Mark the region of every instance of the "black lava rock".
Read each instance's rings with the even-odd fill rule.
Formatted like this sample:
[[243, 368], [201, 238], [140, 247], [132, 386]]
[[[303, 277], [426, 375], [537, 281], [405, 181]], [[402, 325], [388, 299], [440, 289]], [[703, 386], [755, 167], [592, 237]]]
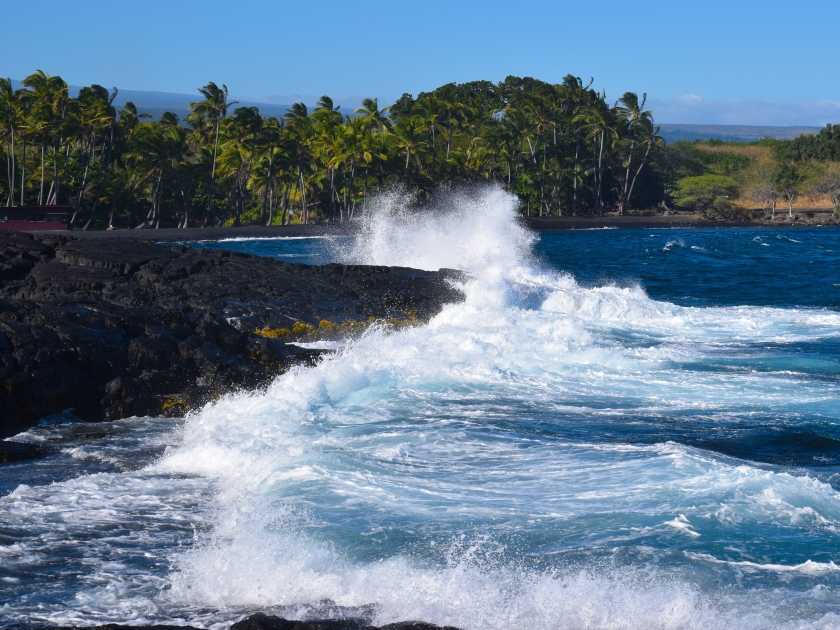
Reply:
[[442, 627], [427, 623], [410, 621], [396, 623], [378, 627], [368, 625], [365, 620], [355, 619], [335, 620], [331, 619], [323, 620], [298, 621], [290, 620], [275, 616], [270, 616], [263, 613], [255, 613], [249, 617], [232, 625], [230, 630], [366, 630], [459, 630], [449, 626]]
[[[294, 621], [275, 616], [270, 616], [263, 613], [255, 613], [247, 618], [231, 625], [231, 630], [458, 630], [457, 628], [446, 626], [442, 627], [427, 623], [410, 621], [389, 624], [379, 627], [368, 625], [363, 619]], [[76, 627], [43, 627], [47, 630], [193, 630], [199, 629], [189, 626], [154, 625], [144, 626], [132, 626], [117, 624], [107, 624], [98, 626], [80, 628]]]
[[136, 415], [180, 415], [232, 390], [259, 388], [294, 364], [314, 364], [324, 352], [300, 347], [292, 342], [334, 335], [353, 335], [377, 319], [399, 326], [425, 321], [447, 303], [464, 299], [454, 284], [463, 274], [450, 270], [431, 272], [402, 268], [330, 264], [321, 266], [299, 265], [227, 251], [170, 247], [129, 239], [78, 240], [66, 237], [12, 233], [0, 234], [0, 437], [15, 434], [45, 416], [71, 409], [80, 419], [115, 419]]

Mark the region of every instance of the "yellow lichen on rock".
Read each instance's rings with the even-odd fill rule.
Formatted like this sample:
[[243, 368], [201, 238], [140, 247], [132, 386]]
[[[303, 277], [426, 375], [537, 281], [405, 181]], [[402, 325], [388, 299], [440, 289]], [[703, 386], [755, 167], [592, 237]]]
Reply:
[[334, 333], [336, 330], [337, 326], [335, 323], [325, 319], [322, 319], [319, 323], [318, 330], [323, 333], [328, 335]]
[[317, 330], [312, 326], [304, 322], [295, 322], [291, 332], [293, 336], [297, 337], [306, 336], [310, 336], [314, 334]]
[[286, 328], [276, 328], [272, 329], [267, 326], [261, 329], [255, 329], [255, 334], [266, 338], [277, 338], [284, 337], [288, 336], [289, 332]]

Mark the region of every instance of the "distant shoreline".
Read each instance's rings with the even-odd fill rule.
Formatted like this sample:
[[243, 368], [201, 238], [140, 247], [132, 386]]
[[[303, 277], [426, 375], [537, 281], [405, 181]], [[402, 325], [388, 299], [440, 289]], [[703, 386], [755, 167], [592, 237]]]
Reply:
[[523, 218], [522, 222], [531, 229], [539, 231], [550, 230], [622, 229], [635, 228], [700, 228], [763, 227], [838, 227], [840, 223], [831, 210], [823, 209], [797, 209], [791, 221], [785, 208], [784, 212], [778, 209], [774, 220], [761, 218], [747, 221], [732, 221], [708, 219], [694, 214], [688, 214], [641, 216], [636, 215], [624, 216], [537, 217]]
[[[530, 229], [537, 231], [562, 230], [684, 228], [761, 227], [839, 227], [840, 222], [829, 209], [799, 209], [792, 222], [785, 211], [777, 211], [776, 220], [728, 221], [708, 219], [692, 214], [641, 216], [612, 216], [540, 217], [520, 218], [521, 223]], [[304, 238], [308, 237], [352, 235], [362, 227], [362, 222], [277, 226], [257, 226], [237, 227], [134, 229], [117, 230], [32, 232], [36, 234], [51, 234], [83, 239], [107, 239], [111, 238], [161, 242], [190, 241], [214, 241], [236, 238], [281, 238], [285, 237]]]

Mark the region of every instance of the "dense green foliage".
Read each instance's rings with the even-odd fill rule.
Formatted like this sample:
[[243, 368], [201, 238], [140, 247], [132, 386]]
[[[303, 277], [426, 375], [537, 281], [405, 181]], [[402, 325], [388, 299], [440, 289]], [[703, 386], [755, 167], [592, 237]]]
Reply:
[[794, 140], [777, 143], [776, 152], [781, 156], [797, 161], [812, 160], [820, 162], [840, 162], [840, 125], [829, 124], [816, 135], [807, 134], [800, 136]]
[[397, 184], [415, 192], [420, 202], [458, 182], [496, 182], [519, 196], [523, 214], [547, 216], [605, 212], [652, 205], [664, 199], [662, 177], [649, 166], [662, 144], [644, 97], [628, 91], [614, 104], [572, 75], [555, 85], [529, 78], [510, 77], [497, 84], [485, 81], [445, 85], [429, 93], [406, 94], [389, 108], [380, 108], [376, 100], [366, 99], [361, 108], [347, 116], [325, 95], [312, 112], [303, 103], [294, 104], [282, 118], [263, 117], [256, 108], [234, 106], [224, 85], [206, 84], [184, 122], [169, 112], [153, 123], [129, 102], [118, 112], [113, 105], [116, 94], [96, 85], [82, 89], [75, 99], [62, 79], [39, 71], [26, 78], [18, 91], [8, 79], [0, 80], [0, 129], [7, 168], [0, 187], [6, 205], [71, 205], [73, 224], [80, 227], [258, 223], [262, 224], [352, 219], [375, 191]]
[[723, 175], [706, 175], [682, 178], [678, 183], [676, 203], [681, 206], [688, 206], [701, 211], [707, 210], [714, 207], [719, 210], [728, 209], [731, 205], [730, 198], [735, 196], [737, 192], [737, 184], [731, 179]]

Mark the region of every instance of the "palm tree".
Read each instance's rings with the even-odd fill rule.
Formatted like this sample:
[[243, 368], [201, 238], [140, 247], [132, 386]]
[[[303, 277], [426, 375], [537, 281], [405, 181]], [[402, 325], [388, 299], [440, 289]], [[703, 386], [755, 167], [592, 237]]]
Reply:
[[200, 117], [206, 118], [213, 122], [215, 128], [213, 156], [211, 175], [211, 189], [204, 224], [206, 226], [215, 221], [213, 204], [215, 200], [216, 170], [216, 164], [218, 152], [220, 121], [227, 116], [227, 108], [239, 101], [228, 101], [229, 95], [228, 89], [224, 83], [219, 87], [213, 82], [209, 82], [204, 87], [197, 89], [205, 100], [190, 103], [190, 109]]
[[297, 172], [298, 188], [301, 200], [301, 221], [306, 225], [309, 221], [309, 214], [307, 202], [307, 192], [306, 179], [310, 157], [310, 147], [314, 138], [314, 131], [313, 122], [309, 116], [307, 106], [303, 103], [294, 103], [283, 118], [287, 121], [287, 127], [294, 144], [294, 149]]
[[428, 145], [422, 140], [421, 135], [420, 123], [414, 116], [401, 116], [397, 122], [392, 133], [395, 141], [393, 145], [402, 150], [405, 155], [405, 167], [404, 171], [406, 180], [410, 179], [410, 172], [411, 156], [414, 155], [414, 159], [418, 167], [420, 166], [419, 154]]
[[73, 226], [81, 208], [83, 195], [87, 191], [88, 179], [91, 164], [94, 158], [97, 145], [97, 134], [112, 126], [115, 121], [116, 112], [110, 104], [116, 96], [116, 88], [110, 98], [108, 91], [101, 86], [95, 84], [89, 87], [82, 88], [75, 102], [76, 105], [73, 118], [74, 128], [77, 134], [80, 155], [84, 162], [84, 169], [80, 184], [75, 208], [69, 225]]
[[596, 209], [601, 217], [603, 213], [603, 178], [604, 166], [603, 162], [604, 150], [607, 139], [616, 137], [617, 133], [615, 121], [602, 99], [589, 104], [576, 115], [573, 120], [582, 123], [583, 134], [593, 139], [593, 149], [597, 154], [595, 171]]
[[107, 105], [100, 101], [97, 105], [101, 108], [100, 115], [100, 122], [107, 121], [107, 128], [109, 137], [107, 151], [105, 152], [103, 170], [102, 176], [94, 197], [94, 201], [89, 218], [83, 229], [84, 231], [88, 230], [95, 216], [99, 202], [102, 188], [107, 182], [112, 161], [113, 153], [114, 136], [116, 127], [116, 112], [112, 104], [118, 93], [117, 87], [114, 87], [112, 92], [108, 98]]
[[[26, 77], [22, 82], [30, 95], [33, 105], [30, 120], [30, 126], [33, 137], [39, 139], [40, 149], [40, 179], [38, 205], [44, 205], [45, 169], [46, 145], [51, 137], [54, 141], [57, 124], [56, 105], [62, 93], [66, 92], [67, 87], [60, 77], [53, 77], [38, 69], [36, 72]], [[54, 162], [56, 155], [54, 150], [53, 154]]]
[[[263, 192], [261, 208], [260, 224], [271, 225], [272, 220], [274, 181], [278, 173], [275, 167], [275, 159], [281, 154], [278, 149], [281, 138], [283, 126], [281, 122], [272, 116], [263, 121], [257, 149], [261, 155], [254, 169], [253, 180], [256, 186], [256, 181], [262, 181], [262, 187]], [[259, 168], [264, 175], [263, 179], [255, 170]], [[266, 223], [266, 211], [268, 207], [268, 219]]]
[[388, 107], [381, 109], [378, 108], [378, 99], [365, 98], [362, 103], [362, 107], [356, 109], [355, 112], [357, 116], [367, 121], [370, 128], [371, 132], [375, 133], [389, 130], [391, 126], [391, 121], [388, 115]]
[[414, 110], [430, 134], [432, 142], [431, 171], [431, 177], [433, 184], [435, 179], [436, 165], [436, 133], [441, 124], [444, 114], [442, 106], [439, 100], [432, 94], [423, 95], [416, 101]]
[[[322, 96], [313, 114], [317, 127], [317, 135], [314, 145], [316, 155], [326, 167], [330, 182], [330, 188], [328, 210], [330, 221], [336, 217], [336, 203], [338, 199], [338, 194], [336, 186], [336, 169], [342, 163], [343, 145], [343, 116], [339, 113], [340, 106], [334, 106], [332, 99], [327, 96]], [[343, 210], [339, 201], [339, 219], [343, 221]]]
[[160, 227], [161, 213], [161, 203], [163, 192], [164, 178], [176, 171], [190, 149], [187, 129], [177, 125], [160, 126], [153, 123], [142, 123], [135, 132], [135, 148], [130, 157], [142, 172], [144, 182], [154, 182], [151, 197], [151, 207], [145, 219], [137, 228]]
[[19, 92], [14, 89], [10, 78], [0, 79], [0, 129], [5, 138], [7, 165], [7, 176], [9, 184], [9, 189], [6, 204], [7, 208], [14, 206], [14, 195], [16, 180], [16, 151], [15, 144], [20, 115], [20, 105]]
[[250, 172], [254, 161], [257, 145], [260, 141], [264, 121], [257, 107], [236, 108], [233, 118], [227, 119], [223, 135], [228, 139], [224, 144], [224, 149], [219, 159], [220, 177], [232, 176], [234, 181], [234, 188], [232, 201], [235, 206], [235, 215], [233, 226], [241, 226], [241, 217], [245, 209], [245, 199]]
[[[617, 108], [619, 115], [625, 124], [631, 140], [625, 163], [626, 169], [620, 203], [620, 213], [626, 216], [630, 193], [630, 175], [634, 152], [637, 142], [641, 139], [646, 140], [653, 127], [652, 111], [644, 110], [647, 94], [643, 94], [641, 101], [636, 93], [626, 92], [619, 100], [622, 106]], [[643, 162], [646, 160], [651, 144], [649, 144]]]
[[[577, 116], [580, 112], [580, 110], [588, 100], [591, 100], [594, 93], [589, 90], [594, 80], [591, 76], [590, 83], [584, 86], [581, 78], [570, 74], [564, 77], [562, 85], [565, 97], [570, 105], [573, 116]], [[579, 175], [580, 170], [578, 166], [582, 128], [582, 121], [573, 119], [573, 122], [577, 122], [574, 160], [572, 169], [573, 187], [573, 204], [572, 215], [577, 216], [577, 207]]]
[[626, 197], [627, 205], [631, 199], [635, 184], [639, 175], [647, 162], [652, 148], [657, 147], [664, 146], [665, 140], [659, 136], [660, 127], [653, 125], [652, 120], [642, 122], [639, 127], [639, 141], [646, 146], [645, 152], [640, 163], [633, 176]]

